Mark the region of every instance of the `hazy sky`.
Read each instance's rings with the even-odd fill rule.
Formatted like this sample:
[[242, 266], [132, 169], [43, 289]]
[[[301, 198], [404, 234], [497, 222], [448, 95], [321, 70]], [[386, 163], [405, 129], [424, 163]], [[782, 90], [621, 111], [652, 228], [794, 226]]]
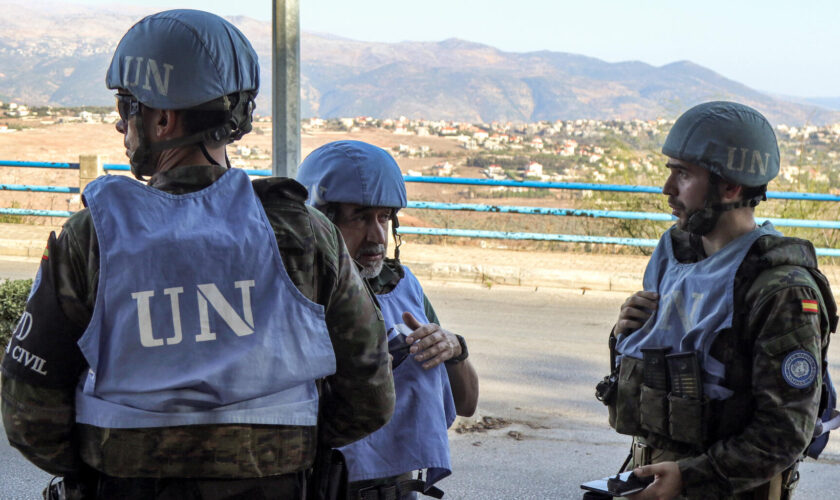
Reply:
[[[809, 97], [840, 96], [840, 3], [835, 0], [705, 0], [701, 1], [659, 0], [300, 0], [301, 30], [327, 33], [364, 41], [437, 41], [454, 37], [490, 45], [506, 51], [521, 52], [544, 50], [582, 54], [611, 62], [637, 60], [658, 66], [680, 60], [690, 60], [758, 90], [779, 94]], [[271, 20], [273, 0], [184, 0], [168, 2], [164, 0], [69, 0], [74, 3], [156, 5], [162, 8], [199, 8], [223, 15], [245, 15], [264, 20]]]

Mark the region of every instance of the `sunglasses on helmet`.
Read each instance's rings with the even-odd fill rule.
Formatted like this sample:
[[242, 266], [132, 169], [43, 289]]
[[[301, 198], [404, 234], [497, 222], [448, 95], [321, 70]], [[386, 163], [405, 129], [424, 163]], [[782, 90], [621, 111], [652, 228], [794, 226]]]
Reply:
[[134, 116], [140, 112], [140, 103], [134, 96], [127, 94], [115, 94], [116, 102], [116, 107], [120, 117], [123, 120], [127, 120], [130, 116]]

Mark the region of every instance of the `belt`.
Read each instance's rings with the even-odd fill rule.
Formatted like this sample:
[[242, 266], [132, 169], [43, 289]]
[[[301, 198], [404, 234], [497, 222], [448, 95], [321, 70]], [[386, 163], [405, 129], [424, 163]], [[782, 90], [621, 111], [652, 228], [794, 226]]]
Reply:
[[428, 496], [438, 499], [443, 497], [444, 492], [435, 486], [425, 489], [425, 481], [417, 479], [400, 481], [393, 484], [379, 485], [363, 488], [358, 491], [353, 500], [399, 500], [405, 494], [416, 491]]

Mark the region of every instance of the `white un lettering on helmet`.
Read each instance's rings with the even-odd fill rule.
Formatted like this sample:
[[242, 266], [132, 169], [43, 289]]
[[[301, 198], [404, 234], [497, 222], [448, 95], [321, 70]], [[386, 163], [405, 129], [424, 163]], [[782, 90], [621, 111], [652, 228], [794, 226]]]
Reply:
[[749, 167], [747, 172], [753, 174], [757, 172], [762, 176], [766, 176], [768, 166], [770, 163], [770, 153], [757, 150], [752, 150], [748, 148], [728, 147], [728, 160], [726, 164], [726, 169], [730, 171], [739, 172], [743, 172], [749, 159]]
[[174, 65], [166, 63], [160, 63], [154, 59], [137, 56], [124, 56], [124, 72], [122, 80], [128, 88], [134, 88], [142, 86], [144, 90], [153, 90], [161, 96], [168, 96], [170, 77], [171, 73], [174, 69]]

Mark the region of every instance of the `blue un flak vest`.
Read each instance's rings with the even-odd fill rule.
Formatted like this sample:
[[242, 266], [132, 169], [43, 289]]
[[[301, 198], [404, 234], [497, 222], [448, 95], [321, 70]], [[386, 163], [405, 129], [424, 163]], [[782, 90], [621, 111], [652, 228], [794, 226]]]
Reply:
[[731, 327], [734, 305], [733, 296], [735, 275], [749, 249], [758, 238], [765, 235], [781, 235], [769, 222], [765, 222], [762, 226], [734, 240], [713, 255], [694, 263], [681, 263], [675, 258], [672, 245], [671, 228], [662, 236], [647, 266], [643, 281], [645, 290], [659, 293], [660, 298], [657, 310], [638, 331], [618, 336], [616, 348], [621, 355], [642, 359], [642, 348], [671, 347], [671, 353], [698, 352], [703, 373], [705, 394], [712, 399], [726, 399], [732, 395], [732, 391], [720, 385], [725, 375], [725, 366], [709, 354], [712, 344], [722, 330]]
[[[427, 468], [426, 489], [436, 482], [451, 474], [450, 452], [447, 430], [455, 420], [455, 407], [446, 369], [443, 364], [425, 371], [419, 363], [410, 355], [393, 371], [396, 399], [395, 411], [390, 421], [383, 427], [366, 437], [339, 450], [344, 454], [348, 469], [348, 478], [350, 482], [392, 476]], [[389, 339], [398, 334], [394, 326], [403, 322], [402, 315], [405, 311], [411, 312], [422, 324], [429, 323], [423, 308], [423, 292], [419, 282], [406, 266], [402, 266], [406, 274], [391, 292], [377, 296], [389, 333]]]
[[226, 423], [311, 426], [317, 423], [318, 396], [314, 380], [335, 372], [335, 357], [325, 324], [323, 307], [306, 299], [292, 283], [281, 260], [273, 231], [245, 172], [232, 168], [207, 189], [175, 196], [122, 176], [105, 176], [89, 184], [83, 193], [94, 222], [100, 249], [100, 271], [98, 291], [91, 322], [78, 342], [90, 367], [76, 390], [76, 421], [106, 428], [134, 428]]

